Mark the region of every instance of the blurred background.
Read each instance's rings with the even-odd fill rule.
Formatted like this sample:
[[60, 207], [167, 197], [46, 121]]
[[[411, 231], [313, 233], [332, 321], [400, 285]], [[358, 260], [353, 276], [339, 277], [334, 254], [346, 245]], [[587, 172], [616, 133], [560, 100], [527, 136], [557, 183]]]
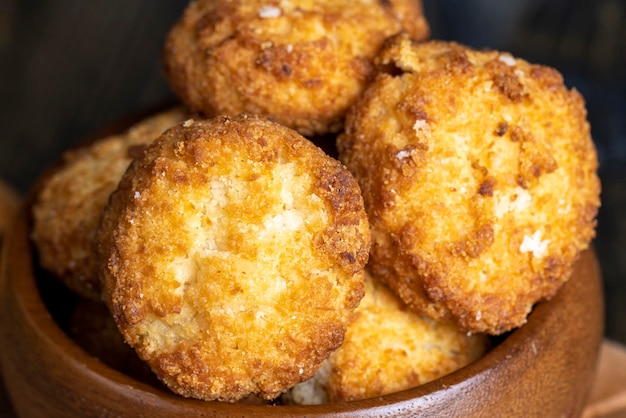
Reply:
[[[128, 114], [146, 109], [174, 99], [161, 74], [160, 51], [166, 33], [187, 4], [187, 0], [0, 0], [0, 178], [24, 194], [43, 168], [59, 157], [61, 152], [91, 132]], [[596, 245], [603, 270], [607, 304], [606, 334], [610, 338], [626, 344], [626, 117], [626, 4], [625, 0], [424, 0], [424, 7], [431, 26], [433, 38], [453, 40], [472, 46], [507, 50], [532, 62], [550, 65], [561, 71], [568, 86], [577, 88], [586, 98], [593, 136], [599, 151], [603, 192]]]

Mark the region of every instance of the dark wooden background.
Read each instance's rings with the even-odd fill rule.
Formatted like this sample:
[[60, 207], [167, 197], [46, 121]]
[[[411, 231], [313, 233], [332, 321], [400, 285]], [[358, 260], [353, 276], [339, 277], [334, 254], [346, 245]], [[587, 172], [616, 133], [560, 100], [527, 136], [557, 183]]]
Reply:
[[[25, 192], [41, 170], [58, 157], [62, 151], [91, 132], [128, 114], [173, 99], [161, 73], [160, 51], [166, 32], [187, 4], [186, 0], [0, 0], [0, 177], [21, 191]], [[604, 191], [596, 244], [603, 269], [607, 306], [606, 336], [626, 344], [626, 117], [626, 3], [622, 0], [425, 0], [425, 9], [436, 38], [456, 40], [473, 46], [505, 49], [531, 61], [553, 65], [564, 74], [567, 84], [580, 90], [586, 98], [595, 141], [599, 150]]]

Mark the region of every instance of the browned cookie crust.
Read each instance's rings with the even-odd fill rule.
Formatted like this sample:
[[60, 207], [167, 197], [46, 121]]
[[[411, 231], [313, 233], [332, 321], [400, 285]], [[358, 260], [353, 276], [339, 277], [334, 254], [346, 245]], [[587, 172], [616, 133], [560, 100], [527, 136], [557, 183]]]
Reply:
[[594, 236], [600, 189], [595, 148], [591, 138], [583, 99], [577, 91], [566, 88], [558, 71], [513, 58], [510, 54], [496, 51], [476, 51], [454, 43], [434, 42], [418, 43], [403, 35], [389, 41], [377, 60], [382, 71], [347, 118], [345, 134], [338, 141], [340, 157], [359, 180], [372, 226], [372, 266], [374, 274], [385, 282], [416, 311], [441, 320], [454, 320], [465, 330], [498, 334], [523, 324], [534, 303], [552, 296], [569, 277], [575, 260]]
[[406, 30], [415, 38], [424, 39], [429, 35], [420, 0], [362, 1], [330, 0], [301, 0], [279, 1], [253, 0], [198, 0], [191, 3], [169, 34], [164, 49], [165, 70], [169, 83], [181, 100], [193, 109], [211, 116], [246, 112], [263, 115], [294, 129], [305, 135], [320, 134], [340, 129], [347, 109], [369, 80], [372, 70], [372, 59], [387, 36]]
[[190, 120], [166, 132], [127, 170], [103, 217], [99, 238], [104, 296], [125, 339], [172, 390], [184, 396], [210, 400], [236, 401], [253, 393], [270, 400], [293, 385], [312, 376], [323, 361], [342, 343], [347, 323], [363, 294], [363, 268], [369, 256], [369, 227], [358, 185], [346, 168], [292, 130], [259, 117], [242, 115], [202, 121]]

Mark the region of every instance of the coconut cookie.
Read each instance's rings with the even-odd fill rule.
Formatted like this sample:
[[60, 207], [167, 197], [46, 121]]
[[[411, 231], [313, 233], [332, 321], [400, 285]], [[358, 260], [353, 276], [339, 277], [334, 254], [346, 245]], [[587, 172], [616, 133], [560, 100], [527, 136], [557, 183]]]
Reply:
[[369, 227], [358, 184], [344, 166], [292, 130], [259, 117], [244, 115], [200, 121], [190, 120], [166, 132], [126, 172], [106, 211], [98, 233], [104, 298], [126, 340], [152, 368], [159, 378], [177, 394], [208, 400], [236, 401], [252, 394], [271, 400], [293, 385], [311, 377], [327, 357], [343, 342], [346, 326], [363, 293], [363, 268], [367, 261], [370, 240]]
[[376, 60], [380, 73], [348, 115], [345, 134], [338, 139], [339, 156], [360, 182], [372, 229], [372, 273], [390, 286], [412, 309], [435, 319], [455, 321], [463, 330], [499, 334], [523, 324], [534, 303], [551, 297], [571, 275], [573, 263], [594, 236], [600, 191], [597, 156], [591, 137], [582, 95], [565, 87], [561, 76], [556, 70], [517, 59], [505, 52], [473, 50], [455, 43], [435, 41], [419, 43], [404, 35], [390, 39]]

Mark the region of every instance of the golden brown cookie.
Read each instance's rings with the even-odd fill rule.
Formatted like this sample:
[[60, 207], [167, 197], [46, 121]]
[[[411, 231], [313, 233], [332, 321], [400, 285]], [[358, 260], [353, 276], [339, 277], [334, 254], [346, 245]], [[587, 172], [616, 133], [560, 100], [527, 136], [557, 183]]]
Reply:
[[104, 298], [127, 342], [148, 362], [158, 377], [174, 391], [184, 396], [210, 400], [236, 401], [253, 393], [270, 400], [291, 386], [312, 376], [323, 361], [343, 342], [346, 325], [363, 294], [363, 268], [368, 259], [369, 227], [358, 185], [346, 168], [293, 130], [259, 117], [243, 115], [200, 121], [188, 121], [166, 132], [127, 170], [104, 215], [98, 236]]
[[184, 120], [189, 114], [182, 108], [175, 108], [158, 114], [141, 121], [124, 133], [107, 137], [94, 143], [65, 153], [60, 167], [44, 180], [33, 207], [33, 225], [32, 238], [38, 250], [39, 259], [42, 266], [61, 279], [67, 287], [81, 296], [94, 300], [100, 300], [100, 287], [98, 279], [96, 253], [94, 239], [101, 215], [110, 195], [115, 189], [122, 175], [134, 157], [141, 154], [146, 145], [158, 137], [164, 130]]
[[439, 320], [453, 320], [465, 330], [498, 334], [523, 324], [534, 303], [551, 297], [570, 276], [573, 263], [594, 236], [600, 193], [596, 152], [590, 134], [583, 98], [577, 91], [565, 88], [561, 75], [554, 69], [529, 63], [499, 51], [476, 51], [458, 44], [433, 41], [419, 44], [403, 34], [389, 41], [376, 59], [381, 72], [348, 116], [345, 134], [338, 139], [339, 156], [360, 182], [372, 228], [372, 268], [374, 274], [385, 282], [415, 311]]
[[337, 131], [341, 128], [346, 110], [363, 89], [372, 74], [372, 59], [386, 37], [405, 30], [415, 38], [426, 39], [429, 30], [419, 0], [363, 1], [329, 0], [302, 0], [280, 1], [252, 0], [245, 1], [215, 0], [199, 0], [190, 3], [184, 14], [171, 30], [164, 47], [164, 66], [169, 84], [182, 101], [193, 109], [211, 116], [246, 112], [263, 115], [307, 135]]
[[326, 401], [341, 402], [365, 399], [397, 392], [423, 384], [455, 371], [480, 358], [490, 346], [488, 338], [483, 334], [468, 334], [460, 331], [454, 324], [439, 322], [420, 316], [408, 309], [395, 294], [366, 272], [365, 295], [355, 313], [353, 322], [349, 325], [344, 343], [330, 358], [325, 365], [311, 380], [296, 386], [288, 394], [289, 402], [301, 404], [314, 404]]

